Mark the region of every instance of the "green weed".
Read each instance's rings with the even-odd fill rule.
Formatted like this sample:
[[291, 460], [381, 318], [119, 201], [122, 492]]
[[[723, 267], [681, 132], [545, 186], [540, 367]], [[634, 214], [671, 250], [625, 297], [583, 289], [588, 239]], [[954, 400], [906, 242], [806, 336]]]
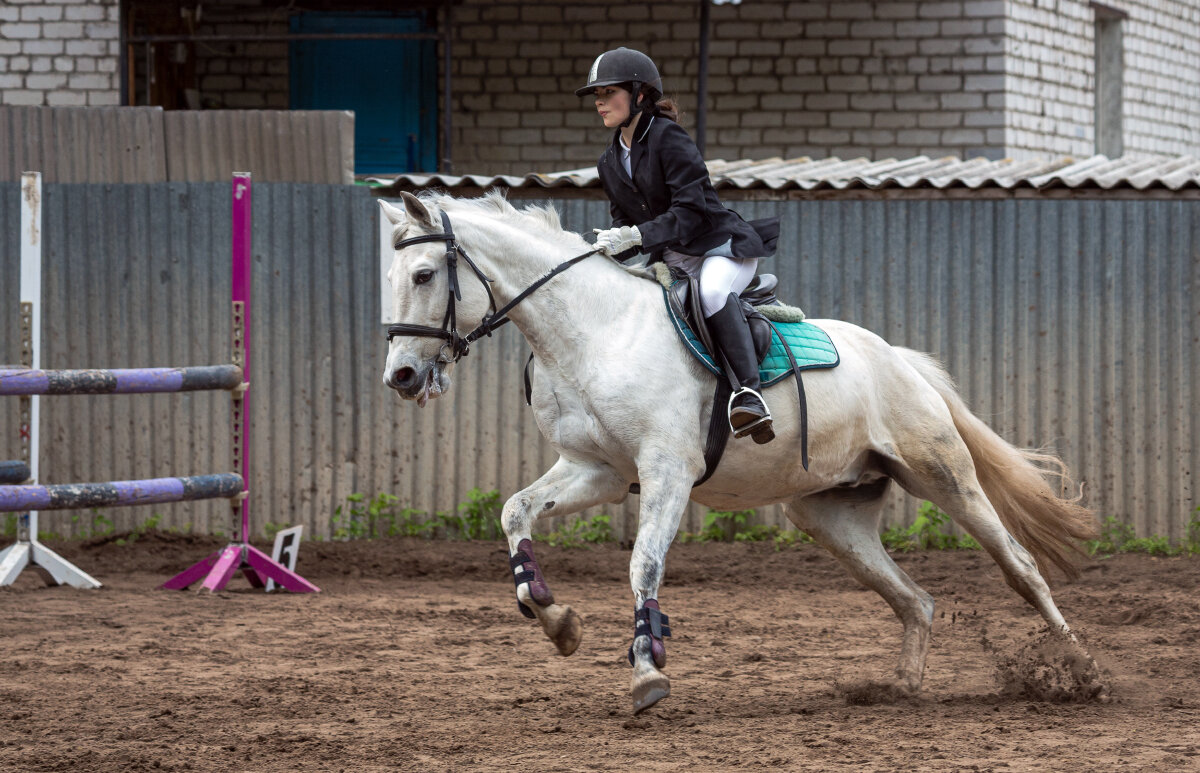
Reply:
[[1115, 554], [1123, 551], [1124, 546], [1136, 538], [1136, 533], [1133, 526], [1120, 521], [1113, 516], [1109, 516], [1103, 521], [1098, 539], [1086, 542], [1085, 546], [1089, 554], [1094, 555]]
[[[76, 530], [76, 536], [80, 539], [88, 539], [109, 536], [114, 532], [114, 522], [98, 509], [94, 508], [90, 512], [90, 524]], [[77, 525], [81, 523], [81, 516], [75, 514], [70, 521]]]
[[1181, 546], [1184, 552], [1191, 555], [1200, 553], [1200, 505], [1192, 512], [1194, 513], [1186, 528], [1184, 540]]
[[[19, 520], [20, 513], [6, 513], [4, 519], [3, 526], [0, 530], [0, 535], [7, 539], [15, 540], [18, 534]], [[63, 540], [64, 536], [57, 532], [38, 529], [38, 541]]]
[[777, 551], [798, 544], [812, 543], [812, 539], [804, 532], [792, 529], [785, 529], [775, 525], [747, 523], [755, 516], [756, 510], [722, 511], [711, 510], [706, 513], [702, 528], [697, 532], [681, 532], [679, 538], [681, 542], [773, 542]]
[[951, 522], [949, 516], [930, 502], [924, 500], [919, 507], [917, 519], [909, 526], [895, 526], [884, 531], [879, 537], [886, 549], [905, 552], [916, 550], [980, 549], [978, 542], [968, 535], [958, 536], [942, 530]]
[[746, 524], [747, 520], [755, 514], [755, 510], [727, 511], [720, 511], [710, 510], [706, 513], [702, 528], [698, 533], [682, 535], [685, 541], [711, 542], [709, 541], [734, 542], [737, 534]]
[[460, 515], [460, 533], [463, 539], [477, 539], [490, 540], [499, 538], [502, 534], [502, 529], [500, 517], [503, 507], [498, 490], [482, 491], [477, 487], [468, 492], [468, 501], [461, 503], [458, 508]]
[[[425, 523], [424, 512], [411, 508], [395, 508], [398, 498], [390, 494], [380, 493], [369, 502], [363, 494], [355, 493], [347, 496], [348, 506], [344, 509], [339, 505], [330, 521], [333, 539], [341, 540], [401, 536], [427, 536], [434, 524]], [[276, 531], [286, 527], [275, 527]], [[270, 532], [267, 536], [273, 536], [274, 532]]]
[[114, 540], [114, 544], [121, 546], [134, 543], [148, 532], [156, 529], [162, 518], [161, 514], [155, 513], [148, 519], [140, 524], [136, 525], [130, 533], [128, 537], [118, 538]]
[[496, 539], [502, 535], [500, 515], [503, 506], [498, 490], [484, 491], [476, 488], [468, 492], [468, 500], [460, 504], [456, 513], [437, 511], [431, 516], [418, 509], [397, 507], [398, 497], [383, 492], [369, 500], [361, 492], [347, 495], [347, 504], [338, 506], [330, 520], [332, 538], [336, 540], [367, 539], [395, 536], [455, 539]]
[[611, 517], [605, 514], [599, 514], [589, 519], [579, 518], [559, 529], [546, 534], [544, 538], [547, 544], [555, 547], [580, 548], [594, 544], [614, 541], [614, 535], [611, 526]]
[[806, 532], [799, 530], [790, 529], [780, 531], [773, 539], [776, 551], [780, 551], [784, 548], [800, 544], [811, 544], [815, 541]]
[[1184, 554], [1189, 555], [1200, 553], [1200, 506], [1193, 511], [1193, 517], [1186, 526], [1183, 538], [1177, 545], [1173, 545], [1168, 537], [1159, 535], [1138, 538], [1133, 526], [1123, 522], [1112, 516], [1106, 517], [1101, 527], [1099, 538], [1085, 543], [1085, 548], [1090, 555], [1097, 557], [1105, 557], [1120, 553], [1145, 553], [1150, 555], [1167, 556]]

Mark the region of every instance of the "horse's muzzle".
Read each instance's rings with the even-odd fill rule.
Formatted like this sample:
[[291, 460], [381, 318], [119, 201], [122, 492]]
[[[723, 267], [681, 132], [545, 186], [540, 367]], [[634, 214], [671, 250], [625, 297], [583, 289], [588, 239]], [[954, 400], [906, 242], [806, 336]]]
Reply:
[[412, 397], [416, 396], [414, 391], [423, 385], [424, 379], [420, 379], [416, 370], [410, 367], [403, 367], [392, 371], [385, 380], [386, 385], [394, 389], [405, 396]]
[[448, 388], [448, 380], [441, 367], [431, 363], [424, 363], [414, 367], [410, 365], [404, 365], [391, 369], [385, 374], [384, 381], [387, 386], [395, 390], [402, 398], [411, 400], [415, 399], [422, 408], [430, 398], [440, 396]]

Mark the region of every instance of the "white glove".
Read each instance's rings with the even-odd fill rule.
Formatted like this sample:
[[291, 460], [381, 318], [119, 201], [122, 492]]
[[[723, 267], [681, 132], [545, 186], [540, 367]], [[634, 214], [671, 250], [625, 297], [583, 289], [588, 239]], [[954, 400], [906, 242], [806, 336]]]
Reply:
[[621, 254], [642, 244], [642, 238], [637, 226], [625, 226], [617, 228], [613, 228], [605, 230], [599, 229], [593, 229], [596, 236], [595, 246], [596, 250], [609, 257], [614, 257]]

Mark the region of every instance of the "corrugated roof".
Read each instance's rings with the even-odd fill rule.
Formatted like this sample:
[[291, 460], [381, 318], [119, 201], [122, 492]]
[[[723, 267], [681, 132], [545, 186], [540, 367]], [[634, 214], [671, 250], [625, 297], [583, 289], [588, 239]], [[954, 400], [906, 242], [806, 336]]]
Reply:
[[[1023, 188], [1042, 190], [1055, 188], [1092, 189], [1173, 190], [1200, 189], [1200, 159], [1190, 156], [1167, 158], [1129, 155], [1113, 159], [1098, 155], [1080, 161], [1069, 157], [1025, 160], [973, 158], [965, 161], [953, 156], [934, 158], [920, 156], [902, 160], [890, 159], [881, 160], [828, 158], [815, 160], [810, 158], [724, 161], [718, 160], [706, 162], [717, 189], [821, 190], [880, 189]], [[365, 180], [387, 187], [409, 188], [436, 187], [588, 188], [599, 186], [595, 167], [557, 172], [524, 175], [475, 175], [407, 174], [392, 178], [369, 177]]]

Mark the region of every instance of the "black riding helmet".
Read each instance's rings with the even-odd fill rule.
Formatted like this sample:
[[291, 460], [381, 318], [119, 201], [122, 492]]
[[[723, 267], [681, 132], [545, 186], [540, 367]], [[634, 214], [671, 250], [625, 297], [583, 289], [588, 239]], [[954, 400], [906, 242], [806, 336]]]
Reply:
[[[586, 85], [574, 92], [581, 97], [594, 92], [596, 88], [615, 85], [628, 89], [633, 96], [629, 118], [621, 125], [627, 125], [645, 107], [653, 105], [663, 93], [660, 74], [653, 61], [644, 53], [623, 47], [600, 54], [592, 64]], [[639, 106], [637, 96], [642, 90], [646, 86], [650, 92]]]

